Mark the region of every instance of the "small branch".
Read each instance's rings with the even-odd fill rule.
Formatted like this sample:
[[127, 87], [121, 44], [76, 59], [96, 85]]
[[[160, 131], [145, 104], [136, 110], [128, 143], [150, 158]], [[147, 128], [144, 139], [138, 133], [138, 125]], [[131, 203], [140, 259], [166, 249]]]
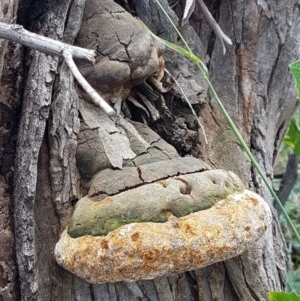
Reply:
[[[224, 42], [224, 40], [227, 44], [232, 45], [232, 41], [231, 40], [222, 30], [209, 11], [203, 0], [197, 0], [201, 8], [206, 19], [214, 32], [219, 40], [220, 40], [222, 47], [223, 52], [224, 56], [226, 52], [226, 46], [225, 48]], [[185, 3], [185, 7], [183, 16], [182, 21], [182, 25], [186, 24], [188, 20], [193, 12], [195, 7], [195, 0], [186, 0]]]
[[94, 63], [96, 55], [96, 51], [71, 45], [27, 31], [22, 26], [18, 25], [7, 24], [0, 22], [0, 38], [4, 38], [16, 42], [20, 43], [28, 47], [50, 55], [59, 56], [63, 57], [77, 81], [90, 97], [93, 103], [101, 108], [106, 113], [111, 116], [117, 115], [112, 107], [97, 93], [81, 74], [74, 62], [73, 58], [84, 60]]
[[90, 97], [93, 103], [101, 108], [104, 112], [110, 116], [112, 116], [116, 115], [116, 113], [112, 107], [101, 97], [87, 81], [82, 75], [79, 71], [76, 65], [73, 60], [72, 54], [72, 50], [70, 49], [65, 48], [63, 52], [63, 56], [66, 62], [74, 76], [78, 82], [85, 91]]
[[186, 0], [185, 2], [185, 6], [183, 15], [182, 19], [181, 23], [182, 21], [182, 26], [184, 26], [188, 21], [195, 8], [195, 0]]
[[85, 60], [89, 61], [93, 63], [95, 59], [96, 55], [95, 51], [93, 50], [83, 48], [66, 44], [62, 42], [33, 33], [26, 30], [21, 26], [13, 24], [7, 24], [0, 21], [0, 38], [8, 39], [9, 40], [20, 43], [28, 47], [42, 52], [48, 54], [58, 56], [63, 56], [63, 52], [66, 47], [68, 48], [74, 58]]
[[204, 0], [197, 0], [208, 22], [211, 27], [216, 35], [216, 37], [220, 40], [222, 47], [223, 52], [224, 56], [226, 52], [226, 46], [225, 48], [224, 42], [224, 40], [227, 44], [232, 45], [232, 41], [231, 40], [222, 30], [211, 14], [203, 1]]

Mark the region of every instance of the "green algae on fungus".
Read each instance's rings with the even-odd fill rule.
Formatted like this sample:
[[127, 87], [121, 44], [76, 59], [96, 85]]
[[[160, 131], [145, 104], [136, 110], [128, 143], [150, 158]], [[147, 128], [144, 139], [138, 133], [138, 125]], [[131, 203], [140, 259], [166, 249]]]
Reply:
[[[79, 277], [91, 283], [99, 283], [142, 280], [158, 278], [196, 269], [240, 255], [264, 234], [267, 228], [271, 226], [272, 216], [271, 211], [267, 203], [255, 193], [245, 190], [227, 197], [208, 209], [199, 211], [179, 218], [172, 216], [164, 223], [146, 222], [131, 223], [120, 227], [104, 236], [85, 235], [74, 239], [64, 230], [59, 241], [56, 245], [54, 253], [57, 263]], [[168, 211], [163, 212], [168, 215]]]
[[166, 222], [171, 215], [178, 217], [186, 216], [191, 213], [207, 209], [211, 207], [219, 201], [234, 193], [243, 191], [244, 187], [240, 179], [234, 173], [221, 170], [210, 170], [171, 178], [144, 185], [118, 194], [99, 201], [93, 201], [87, 197], [82, 198], [76, 205], [74, 213], [68, 225], [68, 234], [74, 238], [86, 235], [100, 236], [104, 236], [121, 226], [132, 223], [147, 222], [152, 222], [159, 223]]

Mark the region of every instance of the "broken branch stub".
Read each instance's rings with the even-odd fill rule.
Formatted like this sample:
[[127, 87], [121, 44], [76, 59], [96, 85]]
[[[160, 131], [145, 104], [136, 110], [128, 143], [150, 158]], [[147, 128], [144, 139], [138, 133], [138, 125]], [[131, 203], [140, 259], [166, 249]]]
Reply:
[[271, 222], [271, 214], [269, 206], [256, 194], [244, 189], [238, 177], [232, 173], [216, 170], [176, 177], [149, 184], [94, 202], [86, 198], [80, 200], [68, 227], [63, 233], [55, 249], [55, 258], [61, 266], [89, 282], [96, 283], [126, 281], [134, 281], [144, 279], [150, 279], [178, 273], [203, 267], [241, 254], [266, 231]]

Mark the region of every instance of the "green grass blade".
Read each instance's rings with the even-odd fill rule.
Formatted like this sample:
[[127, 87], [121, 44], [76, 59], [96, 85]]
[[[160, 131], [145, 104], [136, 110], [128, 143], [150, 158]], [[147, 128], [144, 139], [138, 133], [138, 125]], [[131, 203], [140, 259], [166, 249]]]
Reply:
[[163, 44], [169, 48], [192, 60], [197, 64], [200, 63], [202, 63], [199, 57], [198, 57], [188, 50], [184, 49], [184, 48], [177, 45], [161, 38], [155, 35], [151, 32], [152, 36], [153, 36]]
[[272, 186], [266, 177], [260, 166], [256, 160], [251, 152], [251, 151], [238, 130], [233, 121], [227, 112], [211, 83], [207, 77], [205, 77], [205, 79], [213, 96], [216, 100], [220, 107], [226, 119], [237, 138], [248, 157], [251, 161], [253, 165], [262, 179], [278, 206], [279, 206], [291, 229], [299, 243], [300, 243], [300, 236], [294, 224], [286, 211], [277, 195], [274, 190]]
[[198, 65], [199, 64], [205, 73], [208, 74], [208, 71], [206, 66], [205, 65], [198, 56], [197, 56], [190, 50], [188, 50], [182, 47], [168, 41], [159, 37], [156, 35], [146, 27], [145, 23], [144, 25], [149, 31], [152, 36], [157, 40], [167, 47], [176, 52], [190, 59], [196, 64]]
[[[191, 49], [185, 40], [181, 33], [177, 28], [173, 21], [163, 7], [159, 1], [160, 0], [155, 0], [155, 1], [160, 8], [161, 9], [176, 32], [185, 46], [187, 51], [191, 54], [188, 54], [194, 57], [198, 57], [194, 55]], [[208, 71], [205, 65], [199, 58], [200, 62], [199, 63], [195, 63], [199, 66], [200, 66], [201, 71], [207, 74], [208, 76]], [[164, 41], [164, 40], [160, 38], [160, 39]], [[170, 44], [172, 44], [171, 42]], [[166, 46], [168, 46], [167, 44]]]
[[[275, 201], [280, 208], [289, 225], [297, 240], [300, 244], [300, 236], [296, 228], [287, 213], [280, 200], [273, 189], [272, 185], [271, 185], [260, 166], [254, 157], [239, 131], [223, 105], [214, 88], [208, 77], [208, 73], [205, 65], [205, 69], [204, 70], [202, 61], [200, 60], [201, 63], [195, 63], [199, 68], [205, 80], [212, 95], [215, 99], [220, 107], [226, 119], [237, 138], [247, 155], [268, 189], [273, 197]], [[155, 1], [161, 9], [181, 39], [189, 53], [188, 58], [196, 57], [192, 52], [190, 48], [178, 29], [172, 20], [162, 6], [158, 0]], [[298, 61], [297, 64], [291, 64], [291, 70], [293, 70], [293, 75], [296, 81], [298, 89], [298, 93], [299, 95], [300, 82], [300, 61]], [[186, 56], [185, 53], [186, 50], [181, 53], [181, 54]], [[171, 45], [172, 43], [167, 42]]]

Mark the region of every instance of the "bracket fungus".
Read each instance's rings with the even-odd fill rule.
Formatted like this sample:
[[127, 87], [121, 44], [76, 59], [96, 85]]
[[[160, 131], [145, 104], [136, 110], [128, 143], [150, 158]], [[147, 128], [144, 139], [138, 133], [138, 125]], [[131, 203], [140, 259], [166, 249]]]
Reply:
[[255, 241], [261, 237], [271, 222], [271, 212], [269, 207], [260, 196], [244, 188], [239, 178], [231, 172], [220, 170], [209, 170], [170, 178], [143, 185], [105, 198], [99, 201], [94, 201], [86, 197], [80, 200], [77, 204], [72, 218], [68, 226], [64, 231], [55, 249], [55, 257], [59, 265], [91, 283], [130, 281], [155, 278], [178, 273], [203, 267], [241, 254]]
[[[73, 215], [55, 247], [55, 257], [58, 264], [88, 282], [97, 283], [141, 280], [174, 274], [203, 267], [241, 254], [256, 240], [260, 238], [271, 222], [271, 214], [269, 206], [256, 194], [245, 189], [240, 179], [232, 172], [221, 170], [211, 170], [204, 162], [191, 157], [180, 157], [175, 148], [166, 142], [149, 128], [136, 122], [129, 122], [121, 116], [110, 118], [87, 102], [80, 101], [79, 111], [82, 119], [76, 161], [86, 196], [77, 202]], [[76, 40], [77, 45], [95, 49], [98, 55], [95, 65], [88, 63], [78, 62], [81, 71], [93, 87], [108, 101], [115, 104], [116, 109], [120, 109], [120, 102], [126, 98], [155, 120], [156, 112], [148, 100], [138, 94], [145, 107], [135, 101], [130, 94], [137, 86], [150, 95], [152, 90], [142, 89], [139, 85], [144, 85], [146, 80], [161, 78], [163, 67], [163, 47], [143, 28], [141, 24], [115, 2], [110, 0], [89, 0], [86, 5], [81, 28]], [[152, 93], [152, 98], [159, 99], [163, 106], [164, 100]], [[180, 137], [184, 134], [178, 131]]]

